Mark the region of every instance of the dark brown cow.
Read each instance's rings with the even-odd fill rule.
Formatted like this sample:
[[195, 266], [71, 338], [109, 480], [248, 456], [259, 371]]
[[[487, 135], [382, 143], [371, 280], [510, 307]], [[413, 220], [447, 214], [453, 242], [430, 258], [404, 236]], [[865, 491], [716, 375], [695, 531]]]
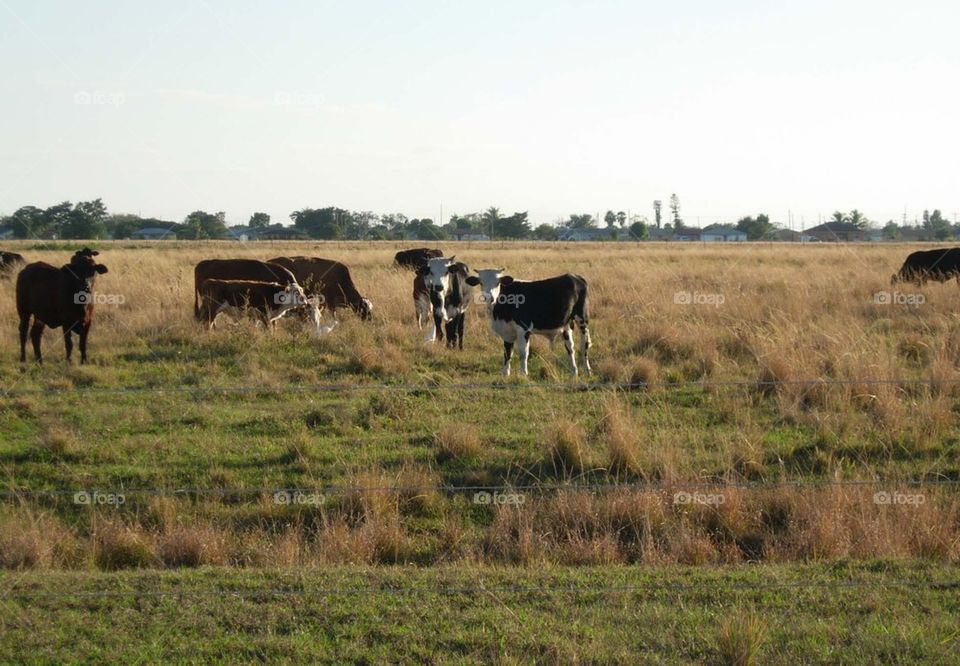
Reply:
[[372, 303], [361, 295], [354, 285], [348, 266], [340, 262], [316, 257], [294, 256], [292, 257], [277, 257], [269, 260], [269, 263], [280, 265], [290, 270], [309, 296], [320, 296], [320, 306], [329, 309], [335, 320], [337, 308], [349, 307], [364, 320], [371, 318]]
[[12, 273], [16, 269], [27, 263], [22, 255], [15, 253], [3, 251], [0, 251], [0, 275]]
[[[21, 362], [26, 362], [26, 343], [28, 327], [37, 363], [42, 363], [41, 342], [45, 326], [53, 328], [62, 327], [67, 361], [71, 360], [72, 347], [72, 333], [78, 333], [81, 363], [87, 363], [87, 340], [94, 308], [92, 289], [96, 276], [108, 272], [107, 267], [96, 263], [93, 257], [99, 253], [86, 248], [75, 253], [68, 264], [59, 269], [45, 262], [30, 263], [19, 272], [16, 283], [16, 302], [19, 319]], [[30, 324], [31, 315], [33, 320], [32, 328]]]
[[429, 259], [444, 256], [443, 252], [439, 249], [419, 248], [397, 251], [394, 261], [394, 265], [403, 268], [408, 268], [414, 270], [419, 270], [422, 266], [426, 265]]
[[204, 282], [209, 279], [232, 280], [243, 280], [263, 282], [276, 282], [284, 285], [297, 283], [296, 279], [290, 271], [282, 266], [252, 259], [211, 259], [199, 262], [195, 268], [195, 316], [198, 321], [202, 319], [200, 311], [199, 294]]
[[[307, 306], [307, 299], [302, 287], [295, 282], [287, 285], [276, 282], [266, 282], [243, 280], [222, 280], [208, 277], [201, 285], [199, 295], [200, 303], [199, 307], [200, 317], [211, 329], [218, 314], [225, 311], [237, 317], [247, 312], [255, 312], [267, 328], [290, 310]], [[319, 327], [319, 311], [314, 307], [316, 313], [315, 322]]]

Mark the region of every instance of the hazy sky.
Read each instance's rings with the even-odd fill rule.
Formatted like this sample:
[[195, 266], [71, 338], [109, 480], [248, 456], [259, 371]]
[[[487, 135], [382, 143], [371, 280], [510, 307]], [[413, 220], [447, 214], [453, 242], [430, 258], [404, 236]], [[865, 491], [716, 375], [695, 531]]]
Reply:
[[153, 2], [59, 2], [0, 0], [0, 211], [102, 197], [111, 210], [180, 220], [191, 210], [226, 211], [229, 223], [243, 222], [258, 209], [285, 223], [292, 209], [330, 205], [423, 217], [465, 213], [496, 205], [504, 211], [528, 210], [535, 224], [570, 213], [625, 209], [652, 216], [651, 202], [678, 193], [686, 221], [706, 223], [764, 211], [783, 222], [792, 209], [795, 227], [855, 206], [877, 221], [939, 207], [951, 218], [960, 210], [960, 37], [960, 2], [690, 1], [577, 3], [515, 0], [511, 2]]

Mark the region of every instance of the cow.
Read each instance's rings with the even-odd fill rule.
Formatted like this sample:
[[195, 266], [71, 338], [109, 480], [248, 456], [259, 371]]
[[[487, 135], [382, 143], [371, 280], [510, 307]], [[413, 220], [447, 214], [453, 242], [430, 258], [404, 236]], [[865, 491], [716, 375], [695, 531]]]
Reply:
[[423, 324], [429, 321], [431, 309], [431, 303], [430, 294], [425, 282], [424, 276], [418, 272], [414, 278], [413, 287], [413, 298], [418, 328], [418, 330], [422, 330]]
[[438, 339], [443, 340], [443, 325], [445, 324], [447, 339], [447, 347], [452, 348], [458, 346], [462, 351], [465, 319], [465, 313], [470, 301], [469, 295], [470, 289], [467, 283], [469, 268], [462, 262], [455, 261], [455, 257], [430, 258], [427, 264], [418, 270], [418, 275], [422, 278], [429, 295], [430, 303], [433, 309], [434, 326], [427, 338], [428, 343]]
[[[247, 280], [225, 280], [209, 278], [202, 283], [199, 294], [200, 302], [199, 306], [201, 319], [206, 322], [208, 329], [212, 329], [218, 313], [227, 312], [238, 319], [245, 311], [255, 313], [267, 328], [290, 311], [308, 305], [307, 298], [302, 287], [298, 283], [286, 284]], [[314, 320], [319, 333], [320, 325], [319, 309], [313, 304]]]
[[418, 271], [432, 258], [436, 258], [443, 257], [443, 251], [439, 249], [420, 248], [398, 251], [394, 259], [394, 265], [401, 268], [406, 268]]
[[574, 349], [573, 329], [575, 324], [580, 326], [582, 363], [585, 374], [590, 374], [588, 351], [591, 344], [588, 322], [588, 292], [586, 280], [581, 276], [569, 273], [546, 279], [533, 281], [522, 281], [503, 274], [504, 268], [477, 270], [477, 276], [467, 277], [467, 284], [481, 287], [481, 295], [490, 315], [492, 328], [503, 340], [504, 348], [503, 375], [509, 375], [514, 344], [516, 343], [520, 359], [520, 373], [528, 375], [529, 340], [532, 334], [544, 335], [552, 342], [558, 335], [562, 335], [574, 377], [578, 372]]
[[939, 282], [945, 282], [955, 277], [960, 285], [960, 248], [943, 248], [937, 249], [913, 252], [907, 257], [900, 270], [891, 277], [891, 285], [901, 281], [908, 282], [914, 282], [921, 287], [927, 280], [933, 280]]
[[200, 292], [204, 282], [209, 279], [232, 280], [242, 280], [264, 282], [275, 282], [283, 285], [298, 284], [295, 276], [286, 268], [282, 266], [252, 259], [210, 259], [199, 262], [195, 267], [194, 273], [195, 279], [195, 287], [194, 291], [195, 301], [194, 313], [197, 320], [202, 321], [200, 309]]
[[363, 320], [371, 319], [372, 303], [360, 294], [354, 284], [347, 266], [341, 262], [314, 257], [294, 256], [270, 259], [268, 263], [282, 266], [289, 270], [308, 295], [318, 297], [321, 306], [329, 309], [336, 322], [336, 308], [349, 307]]
[[[36, 361], [42, 364], [41, 340], [45, 327], [55, 328], [62, 327], [67, 362], [70, 362], [73, 348], [72, 333], [78, 333], [81, 364], [87, 363], [87, 340], [92, 321], [94, 306], [92, 291], [96, 276], [108, 272], [107, 267], [94, 259], [98, 252], [85, 248], [73, 254], [69, 263], [59, 268], [44, 262], [30, 263], [19, 272], [16, 282], [16, 305], [19, 318], [20, 362], [26, 362], [26, 344], [28, 327]], [[34, 322], [30, 327], [31, 316]]]
[[26, 261], [22, 255], [15, 253], [3, 251], [0, 251], [0, 275], [12, 273], [13, 271], [21, 266], [26, 264]]

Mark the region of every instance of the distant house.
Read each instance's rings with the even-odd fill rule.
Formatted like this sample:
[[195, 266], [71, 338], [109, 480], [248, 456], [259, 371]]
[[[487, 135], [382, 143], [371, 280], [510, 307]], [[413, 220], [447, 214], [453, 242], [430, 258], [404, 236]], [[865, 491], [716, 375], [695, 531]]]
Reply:
[[809, 229], [805, 230], [805, 235], [822, 242], [857, 242], [866, 240], [867, 236], [866, 231], [849, 222], [828, 222]]
[[700, 235], [700, 239], [705, 242], [743, 242], [747, 241], [747, 234], [731, 225], [727, 224], [716, 224], [710, 225], [703, 229]]
[[467, 229], [458, 229], [452, 232], [451, 234], [454, 239], [458, 241], [484, 241], [489, 240], [489, 236], [485, 233], [479, 232], [473, 229], [465, 228]]
[[610, 228], [574, 228], [561, 231], [557, 240], [566, 241], [610, 241], [617, 240], [621, 234], [620, 229]]
[[672, 229], [666, 229], [653, 227], [648, 229], [648, 240], [653, 241], [667, 241], [674, 240], [674, 235]]
[[259, 227], [237, 226], [232, 227], [228, 230], [229, 238], [233, 240], [240, 241], [273, 240], [309, 240], [309, 236], [304, 232], [298, 229], [280, 224], [276, 224], [265, 227]]
[[680, 241], [693, 242], [701, 240], [702, 230], [698, 228], [688, 227], [683, 227], [674, 230], [674, 240]]
[[802, 233], [788, 229], [780, 229], [773, 229], [763, 236], [763, 240], [767, 241], [782, 242], [800, 242], [802, 239]]
[[177, 239], [175, 230], [169, 228], [151, 227], [146, 227], [130, 233], [130, 238], [134, 240], [162, 240], [166, 239], [173, 240]]

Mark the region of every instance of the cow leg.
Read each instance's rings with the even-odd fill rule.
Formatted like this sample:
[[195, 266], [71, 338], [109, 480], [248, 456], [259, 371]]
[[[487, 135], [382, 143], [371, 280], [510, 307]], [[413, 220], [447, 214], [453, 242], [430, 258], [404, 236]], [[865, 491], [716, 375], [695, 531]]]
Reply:
[[82, 326], [79, 332], [79, 348], [81, 356], [80, 364], [86, 364], [87, 360], [87, 345], [88, 335], [90, 328], [90, 323]]
[[465, 313], [460, 313], [457, 324], [458, 338], [459, 350], [463, 351], [463, 342], [465, 322]]
[[588, 358], [588, 351], [591, 345], [591, 339], [588, 324], [584, 319], [579, 319], [578, 322], [580, 327], [581, 337], [581, 348], [582, 362], [584, 373], [588, 375], [591, 373], [591, 369]]
[[444, 337], [443, 325], [442, 316], [434, 314], [434, 339], [442, 342]]
[[63, 334], [66, 359], [69, 364], [70, 363], [73, 349], [72, 330], [70, 326], [65, 325], [63, 328]]
[[21, 316], [19, 324], [20, 346], [20, 362], [22, 363], [26, 362], [26, 345], [30, 316], [29, 314], [25, 316]]
[[42, 364], [41, 341], [45, 325], [34, 317], [34, 322], [30, 330], [30, 336], [36, 361]]
[[525, 331], [519, 336], [517, 344], [520, 362], [520, 371], [522, 375], [527, 376], [528, 374], [528, 364], [530, 340], [530, 332]]
[[446, 346], [451, 349], [455, 348], [457, 337], [457, 322], [455, 318], [445, 323], [447, 341]]
[[504, 349], [504, 361], [502, 370], [503, 376], [510, 376], [510, 365], [513, 353], [514, 342], [503, 341]]
[[566, 327], [562, 334], [564, 346], [570, 360], [571, 370], [574, 377], [578, 376], [578, 371], [576, 363], [572, 328]]

